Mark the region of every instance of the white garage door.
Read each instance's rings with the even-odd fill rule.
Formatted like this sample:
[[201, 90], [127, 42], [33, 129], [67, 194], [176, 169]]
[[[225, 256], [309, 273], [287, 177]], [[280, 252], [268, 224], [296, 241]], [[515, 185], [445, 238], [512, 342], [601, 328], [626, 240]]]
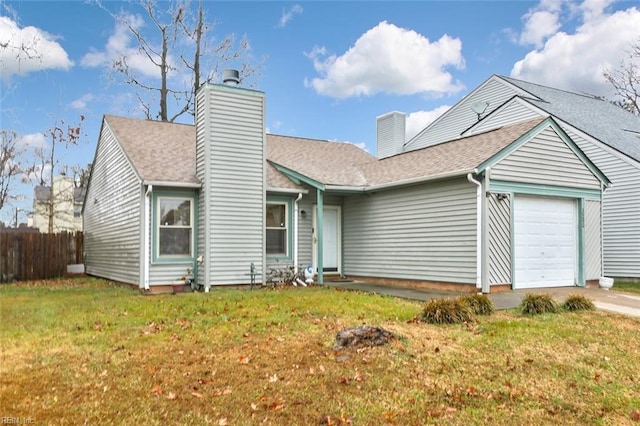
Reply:
[[516, 196], [514, 210], [515, 267], [514, 288], [518, 289], [548, 287], [571, 286], [575, 285], [576, 255], [576, 202], [573, 200], [550, 198]]

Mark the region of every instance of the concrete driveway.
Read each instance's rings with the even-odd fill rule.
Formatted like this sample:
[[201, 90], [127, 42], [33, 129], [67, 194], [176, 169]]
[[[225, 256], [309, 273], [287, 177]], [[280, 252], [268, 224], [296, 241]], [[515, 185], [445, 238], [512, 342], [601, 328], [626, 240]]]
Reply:
[[[493, 302], [496, 309], [509, 309], [517, 307], [526, 293], [547, 293], [551, 295], [559, 302], [563, 302], [568, 295], [576, 294], [583, 295], [594, 302], [597, 309], [604, 311], [636, 317], [640, 318], [640, 296], [636, 295], [597, 288], [566, 287], [531, 290], [519, 290], [502, 292], [488, 295]], [[333, 287], [348, 290], [369, 292], [396, 297], [421, 301], [427, 301], [432, 299], [458, 297], [460, 293], [384, 285], [360, 282], [341, 282], [326, 282], [325, 286]]]

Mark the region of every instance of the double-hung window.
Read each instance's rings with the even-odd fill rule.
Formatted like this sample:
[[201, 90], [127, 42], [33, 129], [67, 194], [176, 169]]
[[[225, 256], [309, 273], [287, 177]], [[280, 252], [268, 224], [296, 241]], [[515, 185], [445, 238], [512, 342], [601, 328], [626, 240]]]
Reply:
[[158, 217], [157, 230], [158, 234], [157, 254], [159, 258], [193, 257], [193, 199], [185, 197], [167, 197], [161, 196], [157, 198], [158, 206]]
[[266, 255], [269, 257], [285, 257], [289, 255], [288, 244], [289, 246], [289, 230], [288, 203], [282, 202], [268, 202], [266, 205]]

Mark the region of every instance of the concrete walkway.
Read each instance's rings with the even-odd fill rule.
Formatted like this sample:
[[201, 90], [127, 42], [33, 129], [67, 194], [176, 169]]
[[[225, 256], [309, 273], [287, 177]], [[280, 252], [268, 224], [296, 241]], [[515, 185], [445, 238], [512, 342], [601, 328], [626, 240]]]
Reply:
[[[528, 293], [547, 293], [553, 296], [560, 304], [569, 295], [577, 294], [582, 295], [593, 301], [596, 308], [608, 312], [627, 315], [640, 318], [640, 296], [597, 288], [567, 287], [558, 287], [533, 290], [519, 290], [502, 292], [487, 295], [493, 302], [496, 309], [510, 309], [519, 306], [523, 297]], [[353, 281], [348, 282], [326, 282], [325, 286], [333, 287], [348, 290], [368, 292], [413, 300], [424, 301], [439, 298], [448, 298], [459, 297], [461, 293], [438, 291], [434, 290], [392, 286]]]

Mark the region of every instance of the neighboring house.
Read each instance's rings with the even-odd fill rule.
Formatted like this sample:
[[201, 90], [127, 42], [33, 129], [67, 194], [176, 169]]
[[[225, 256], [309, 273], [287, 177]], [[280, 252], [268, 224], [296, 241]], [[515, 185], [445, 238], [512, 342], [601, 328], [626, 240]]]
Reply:
[[612, 186], [604, 192], [603, 215], [603, 229], [604, 275], [612, 277], [640, 279], [640, 118], [604, 100], [591, 96], [564, 91], [497, 75], [493, 75], [398, 150], [400, 152], [421, 148], [449, 140], [482, 132], [508, 124], [539, 117], [552, 117], [590, 159], [612, 182]]
[[[54, 196], [53, 221], [53, 232], [68, 232], [83, 231], [83, 226], [81, 214], [84, 198], [85, 188], [76, 188], [74, 184], [73, 178], [65, 176], [56, 176], [54, 180], [53, 188]], [[35, 186], [34, 191], [33, 208], [30, 226], [36, 228], [45, 233], [49, 231], [49, 220], [51, 187], [45, 186]]]
[[[601, 276], [600, 210], [602, 191], [610, 182], [553, 119], [541, 117], [380, 160], [351, 144], [266, 134], [264, 122], [265, 95], [261, 92], [227, 85], [204, 85], [197, 93], [196, 126], [108, 116], [104, 117], [83, 210], [87, 273], [150, 289], [165, 287], [193, 267], [198, 284], [205, 286], [248, 284], [251, 263], [259, 273], [256, 282], [265, 282], [265, 272], [274, 267], [314, 264], [318, 282], [331, 275], [362, 279], [402, 281], [426, 286], [488, 292], [501, 289], [585, 285]], [[386, 152], [404, 142], [404, 120], [395, 113], [378, 117], [378, 152]]]

